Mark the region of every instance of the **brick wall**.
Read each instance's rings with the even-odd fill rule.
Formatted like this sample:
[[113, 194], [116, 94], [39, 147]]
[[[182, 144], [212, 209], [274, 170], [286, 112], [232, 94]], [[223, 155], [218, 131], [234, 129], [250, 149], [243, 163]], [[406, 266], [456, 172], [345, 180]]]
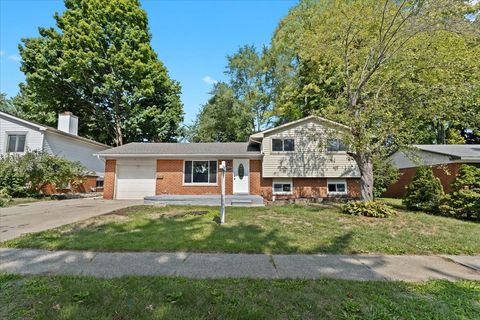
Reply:
[[106, 160], [105, 167], [104, 185], [103, 196], [104, 199], [114, 199], [115, 183], [115, 182], [116, 160]]
[[[327, 187], [327, 178], [292, 178], [293, 188], [293, 195], [276, 195], [275, 198], [278, 199], [310, 198], [328, 198]], [[358, 198], [360, 194], [360, 178], [346, 178], [347, 186], [348, 198]], [[261, 184], [262, 196], [268, 200], [272, 200], [273, 195], [272, 192], [272, 178], [264, 178]]]
[[45, 195], [61, 194], [73, 192], [78, 193], [88, 193], [93, 192], [91, 189], [96, 187], [96, 184], [97, 176], [92, 176], [90, 175], [83, 178], [84, 182], [81, 184], [77, 186], [73, 186], [70, 188], [59, 188], [54, 184], [50, 184], [50, 183], [43, 187], [42, 192]]
[[[159, 159], [156, 164], [157, 168], [156, 189], [156, 195], [165, 194], [193, 195], [210, 194], [220, 194], [221, 190], [220, 180], [222, 175], [219, 170], [217, 174], [217, 185], [211, 186], [192, 186], [183, 184], [183, 167], [184, 163], [183, 159]], [[294, 190], [292, 196], [277, 196], [277, 198], [310, 198], [327, 197], [327, 179], [323, 178], [293, 178]], [[251, 195], [260, 195], [268, 200], [272, 200], [272, 178], [262, 178], [262, 164], [261, 160], [250, 160], [250, 167], [249, 186]], [[104, 184], [104, 199], [113, 199], [115, 187], [115, 170], [116, 164], [115, 160], [107, 160], [106, 164]], [[227, 164], [227, 170], [225, 178], [226, 183], [225, 188], [227, 196], [233, 194], [233, 173], [232, 168], [233, 160], [224, 160]], [[347, 178], [347, 182], [348, 196], [356, 198], [359, 194], [359, 179]], [[218, 165], [223, 161], [219, 160]]]
[[[202, 194], [220, 194], [221, 190], [221, 183], [220, 185], [221, 174], [219, 170], [217, 170], [217, 185], [213, 186], [197, 186], [183, 185], [183, 167], [184, 161], [181, 159], [164, 159], [160, 160], [157, 160], [157, 170], [156, 195], [165, 194], [195, 195]], [[233, 191], [232, 160], [218, 160], [218, 166], [223, 161], [227, 161], [227, 171], [225, 177], [225, 190], [227, 195], [231, 195]]]
[[[416, 172], [417, 168], [407, 168], [398, 170], [401, 174], [397, 182], [388, 187], [387, 191], [382, 195], [386, 197], [401, 198], [405, 195], [406, 188], [411, 182]], [[433, 166], [432, 169], [435, 176], [439, 178], [442, 184], [443, 188], [446, 193], [451, 192], [451, 184], [455, 178], [459, 170], [461, 163], [452, 163], [450, 164]]]

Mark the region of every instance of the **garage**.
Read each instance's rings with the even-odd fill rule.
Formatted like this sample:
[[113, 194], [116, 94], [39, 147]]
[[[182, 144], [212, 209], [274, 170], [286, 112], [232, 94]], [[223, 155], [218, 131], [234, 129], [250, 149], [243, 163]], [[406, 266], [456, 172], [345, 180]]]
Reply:
[[134, 159], [125, 159], [123, 160], [117, 160], [116, 171], [116, 199], [142, 199], [147, 196], [151, 196], [155, 195], [156, 181], [156, 160]]

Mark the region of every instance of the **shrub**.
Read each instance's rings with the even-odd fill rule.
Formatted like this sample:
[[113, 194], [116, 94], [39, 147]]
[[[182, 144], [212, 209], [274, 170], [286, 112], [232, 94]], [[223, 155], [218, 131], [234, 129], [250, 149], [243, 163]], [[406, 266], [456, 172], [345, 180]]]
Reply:
[[480, 169], [469, 165], [462, 165], [456, 178], [452, 184], [452, 192], [448, 195], [445, 196], [440, 207], [441, 213], [461, 218], [475, 218], [480, 219]]
[[7, 204], [12, 201], [12, 197], [9, 195], [5, 189], [0, 189], [0, 207], [4, 207]]
[[83, 178], [87, 173], [85, 168], [78, 162], [73, 162], [44, 152], [36, 151], [32, 151], [21, 155], [8, 155], [0, 159], [0, 189], [4, 189], [10, 196], [39, 195], [44, 187], [50, 184], [56, 185], [65, 184], [70, 184], [75, 185], [81, 183]]
[[409, 210], [419, 210], [433, 213], [437, 212], [442, 198], [444, 194], [442, 185], [439, 179], [435, 177], [431, 168], [429, 167], [419, 167], [411, 182], [407, 187], [405, 196], [403, 203]]
[[384, 192], [386, 191], [389, 186], [397, 181], [399, 177], [399, 173], [397, 169], [391, 161], [378, 157], [373, 157], [374, 179], [374, 189], [373, 191], [374, 197], [381, 197]]
[[28, 195], [27, 184], [27, 177], [25, 172], [21, 169], [19, 165], [20, 161], [20, 156], [16, 154], [12, 155], [8, 154], [0, 157], [0, 188], [4, 193], [14, 197], [23, 197]]
[[343, 206], [343, 212], [350, 215], [371, 217], [382, 218], [388, 217], [396, 215], [396, 213], [391, 207], [384, 203], [379, 201], [351, 201]]

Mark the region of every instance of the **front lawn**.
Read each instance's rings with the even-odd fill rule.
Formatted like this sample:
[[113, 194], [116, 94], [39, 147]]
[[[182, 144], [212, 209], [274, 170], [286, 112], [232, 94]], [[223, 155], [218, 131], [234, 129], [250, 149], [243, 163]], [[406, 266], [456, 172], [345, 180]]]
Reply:
[[[276, 253], [377, 253], [400, 254], [480, 254], [480, 224], [478, 223], [400, 210], [399, 215], [391, 218], [381, 219], [343, 215], [337, 207], [295, 206], [271, 206], [259, 208], [245, 208], [235, 207], [227, 208], [227, 224], [221, 226], [213, 220], [218, 214], [218, 207], [172, 207], [136, 206], [113, 212], [109, 214], [82, 222], [35, 234], [31, 234], [0, 244], [5, 247], [113, 251], [166, 251]], [[203, 211], [207, 211], [207, 215], [194, 215]]]
[[465, 281], [452, 282], [444, 281], [432, 281], [417, 284], [398, 282], [362, 282], [339, 280], [197, 280], [181, 278], [149, 277], [129, 277], [109, 280], [84, 277], [50, 276], [24, 277], [0, 274], [0, 319], [204, 319], [411, 319], [478, 319], [480, 314], [480, 283]]

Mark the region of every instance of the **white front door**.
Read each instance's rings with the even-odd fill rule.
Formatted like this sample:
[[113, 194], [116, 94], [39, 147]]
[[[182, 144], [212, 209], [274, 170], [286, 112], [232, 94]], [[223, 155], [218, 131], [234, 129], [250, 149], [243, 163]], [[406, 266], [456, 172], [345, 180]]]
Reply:
[[233, 194], [249, 194], [249, 159], [233, 159]]

